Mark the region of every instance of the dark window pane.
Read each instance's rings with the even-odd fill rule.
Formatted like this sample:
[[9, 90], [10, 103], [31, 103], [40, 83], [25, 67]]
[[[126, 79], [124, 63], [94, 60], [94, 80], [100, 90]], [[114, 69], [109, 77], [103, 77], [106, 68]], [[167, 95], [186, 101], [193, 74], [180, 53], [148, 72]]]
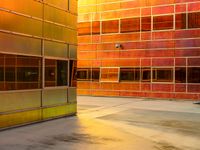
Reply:
[[172, 82], [173, 80], [173, 69], [171, 68], [157, 68], [153, 69], [153, 81], [156, 82]]
[[200, 28], [200, 12], [197, 12], [193, 13], [189, 13], [188, 16], [188, 28]]
[[70, 78], [69, 86], [74, 87], [78, 86], [77, 85], [77, 61], [75, 60], [70, 60], [70, 75], [69, 73], [70, 77], [69, 80]]
[[6, 67], [5, 70], [5, 81], [15, 81], [15, 68], [13, 67]]
[[185, 29], [186, 27], [186, 14], [176, 14], [176, 29]]
[[118, 33], [119, 31], [119, 21], [117, 20], [114, 20], [110, 21], [103, 21], [102, 24], [102, 33]]
[[149, 68], [142, 68], [141, 71], [141, 77], [142, 75], [141, 79], [142, 77], [142, 82], [150, 82], [151, 80], [151, 69]]
[[67, 77], [68, 73], [68, 62], [66, 61], [57, 61], [57, 86], [63, 86], [67, 85], [68, 82], [67, 81], [68, 75]]
[[176, 68], [175, 69], [175, 82], [178, 83], [186, 83], [186, 68], [184, 67], [178, 67]]
[[13, 67], [6, 67], [5, 70], [5, 90], [16, 90], [16, 84], [15, 77], [16, 77], [15, 74], [16, 76], [15, 68]]
[[29, 57], [21, 56], [17, 56], [17, 69], [16, 67], [17, 75], [17, 89], [32, 89], [41, 88], [41, 58], [35, 57]]
[[90, 35], [91, 33], [91, 23], [89, 22], [85, 22], [83, 23], [78, 23], [78, 35]]
[[56, 60], [54, 60], [46, 59], [45, 62], [45, 86], [56, 86]]
[[121, 19], [121, 33], [130, 32], [135, 32], [140, 31], [140, 18], [129, 18], [127, 19]]
[[169, 29], [173, 29], [173, 16], [171, 15], [167, 15], [169, 16], [154, 16], [153, 21], [153, 29], [156, 30], [162, 30]]
[[140, 81], [140, 69], [138, 68], [121, 68], [120, 71], [120, 81]]
[[14, 55], [5, 55], [5, 90], [16, 90], [16, 56]]
[[17, 70], [17, 81], [22, 82], [39, 82], [39, 68], [37, 67], [18, 67]]
[[0, 67], [0, 81], [4, 81], [4, 68], [2, 67]]
[[78, 69], [77, 72], [77, 80], [81, 81], [82, 80], [90, 80], [91, 74], [91, 73], [90, 69], [86, 68], [82, 69]]
[[140, 30], [145, 31], [151, 31], [151, 16], [147, 17], [142, 17], [142, 29]]
[[99, 21], [96, 21], [92, 22], [92, 34], [100, 34], [100, 22]]
[[189, 67], [188, 70], [188, 83], [200, 83], [200, 67]]
[[92, 81], [99, 81], [100, 69], [98, 68], [92, 68]]

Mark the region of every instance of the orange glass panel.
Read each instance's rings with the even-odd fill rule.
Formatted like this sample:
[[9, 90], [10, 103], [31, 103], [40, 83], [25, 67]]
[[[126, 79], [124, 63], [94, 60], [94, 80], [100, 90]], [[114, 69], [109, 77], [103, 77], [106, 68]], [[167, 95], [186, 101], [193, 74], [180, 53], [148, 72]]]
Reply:
[[135, 32], [140, 31], [140, 18], [129, 18], [127, 19], [121, 19], [121, 33], [130, 32]]
[[149, 17], [142, 17], [142, 28], [141, 26], [142, 29], [140, 30], [145, 31], [151, 31], [151, 16], [147, 16]]
[[100, 22], [98, 21], [94, 21], [96, 22], [92, 22], [92, 34], [100, 34]]
[[197, 12], [193, 13], [189, 13], [188, 16], [188, 28], [200, 28], [200, 12]]
[[119, 68], [101, 68], [101, 77], [100, 81], [103, 82], [118, 82], [119, 80]]
[[173, 29], [173, 15], [168, 15], [166, 16], [154, 16], [153, 21], [153, 29], [156, 30], [162, 30], [169, 29]]
[[186, 14], [176, 14], [176, 29], [185, 29], [186, 27]]
[[103, 21], [102, 24], [102, 33], [115, 33], [119, 32], [119, 21], [117, 20], [114, 20], [110, 21]]
[[91, 23], [89, 22], [85, 22], [83, 23], [79, 23], [78, 26], [78, 35], [90, 35], [91, 33]]

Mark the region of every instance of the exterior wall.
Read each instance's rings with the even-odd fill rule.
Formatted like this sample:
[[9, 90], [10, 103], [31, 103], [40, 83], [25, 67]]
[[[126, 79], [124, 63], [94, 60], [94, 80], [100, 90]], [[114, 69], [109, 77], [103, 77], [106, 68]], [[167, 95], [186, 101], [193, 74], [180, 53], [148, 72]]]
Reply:
[[[78, 95], [107, 96], [125, 96], [159, 98], [182, 99], [200, 99], [200, 20], [200, 4], [199, 0], [114, 0], [83, 0], [79, 1], [78, 32], [79, 33], [78, 40], [78, 91]], [[97, 73], [95, 74], [93, 70], [99, 70], [99, 80]], [[121, 48], [116, 48], [116, 44], [121, 44]], [[130, 78], [127, 82], [125, 78]], [[97, 77], [93, 79], [92, 75]], [[116, 69], [111, 68], [116, 67]]]
[[0, 129], [2, 129], [10, 127], [59, 117], [76, 114], [76, 82], [74, 79], [74, 73], [76, 68], [77, 42], [77, 0], [49, 0], [1, 0], [0, 3], [0, 103]]

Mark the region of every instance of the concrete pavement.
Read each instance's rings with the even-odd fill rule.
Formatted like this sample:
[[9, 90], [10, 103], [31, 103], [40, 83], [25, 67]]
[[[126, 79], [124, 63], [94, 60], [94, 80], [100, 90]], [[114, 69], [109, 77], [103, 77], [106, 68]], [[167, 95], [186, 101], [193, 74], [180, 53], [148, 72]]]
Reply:
[[69, 117], [41, 123], [8, 130], [0, 132], [0, 150], [61, 150], [110, 150], [159, 150], [200, 150], [200, 106], [192, 104], [192, 101], [172, 101], [147, 99], [125, 98], [88, 97], [84, 96], [78, 96], [78, 113], [76, 117]]

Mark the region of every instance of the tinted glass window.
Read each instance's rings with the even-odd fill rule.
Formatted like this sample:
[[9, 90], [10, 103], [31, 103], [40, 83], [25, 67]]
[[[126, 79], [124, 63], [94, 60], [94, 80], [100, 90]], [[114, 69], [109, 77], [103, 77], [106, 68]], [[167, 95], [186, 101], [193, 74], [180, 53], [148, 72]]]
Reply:
[[140, 69], [138, 68], [120, 68], [120, 81], [140, 81]]
[[173, 69], [171, 68], [157, 68], [153, 69], [153, 81], [156, 82], [172, 82], [173, 80]]
[[196, 12], [194, 13], [189, 13], [188, 16], [188, 27], [191, 28], [200, 28], [200, 12]]
[[151, 80], [151, 69], [149, 68], [142, 68], [141, 71], [141, 78], [142, 82], [150, 82]]
[[189, 67], [188, 70], [188, 83], [200, 83], [200, 67]]
[[184, 67], [178, 67], [176, 68], [175, 69], [175, 82], [178, 83], [186, 83], [186, 68]]
[[169, 15], [165, 16], [154, 16], [153, 21], [153, 29], [156, 30], [162, 30], [169, 29], [173, 29], [173, 16], [172, 15]]

